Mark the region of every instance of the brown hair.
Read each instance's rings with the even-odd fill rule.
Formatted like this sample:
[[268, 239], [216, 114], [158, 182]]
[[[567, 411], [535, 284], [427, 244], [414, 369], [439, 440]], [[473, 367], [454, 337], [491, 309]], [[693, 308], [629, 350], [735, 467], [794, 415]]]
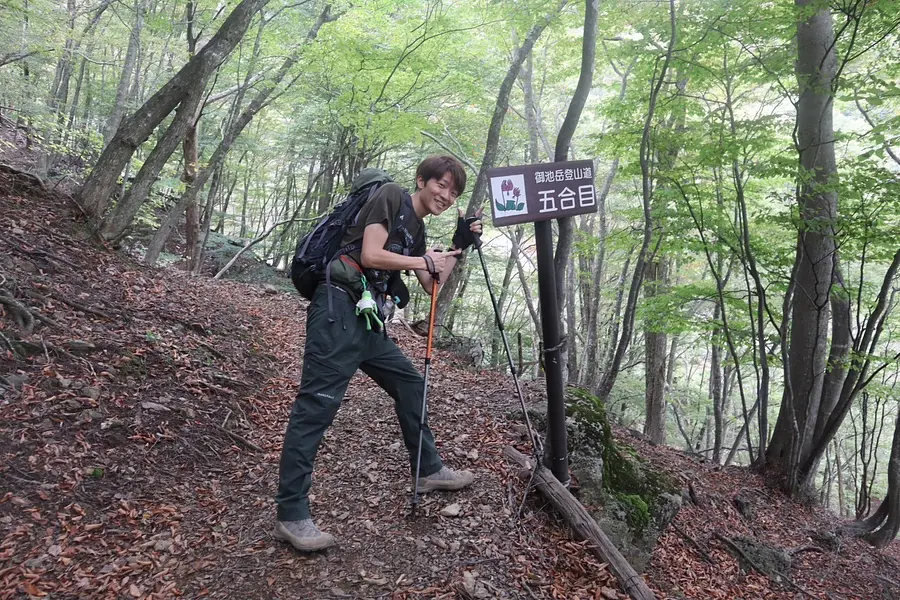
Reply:
[[449, 172], [452, 177], [455, 190], [461, 196], [466, 186], [466, 174], [463, 166], [459, 160], [452, 156], [448, 155], [437, 155], [427, 157], [418, 166], [416, 172], [416, 182], [420, 176], [426, 184], [431, 179], [440, 180], [443, 176]]

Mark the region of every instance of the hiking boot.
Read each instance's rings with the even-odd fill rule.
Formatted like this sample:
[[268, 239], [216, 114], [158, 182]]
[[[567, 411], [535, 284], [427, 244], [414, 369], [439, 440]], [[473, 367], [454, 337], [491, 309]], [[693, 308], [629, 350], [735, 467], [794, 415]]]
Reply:
[[334, 539], [332, 535], [320, 531], [311, 519], [294, 521], [277, 521], [273, 535], [278, 540], [290, 543], [296, 550], [307, 552], [322, 550], [334, 545]]
[[474, 474], [470, 471], [455, 471], [445, 466], [443, 466], [438, 472], [418, 479], [418, 488], [420, 493], [426, 493], [437, 490], [442, 490], [449, 491], [458, 490], [471, 484], [474, 479]]

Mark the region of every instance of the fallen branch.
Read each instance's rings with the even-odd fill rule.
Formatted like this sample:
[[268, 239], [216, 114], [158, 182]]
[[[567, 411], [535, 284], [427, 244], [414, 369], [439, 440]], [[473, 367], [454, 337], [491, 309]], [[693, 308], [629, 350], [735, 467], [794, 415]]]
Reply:
[[114, 317], [102, 311], [90, 307], [77, 301], [68, 298], [54, 291], [50, 291], [50, 296], [55, 299], [71, 307], [86, 313], [111, 321], [115, 320]]
[[262, 453], [266, 453], [263, 449], [257, 445], [236, 433], [218, 425], [212, 424], [216, 429], [227, 435], [236, 441], [257, 452]]
[[38, 185], [43, 191], [47, 191], [46, 185], [42, 179], [36, 175], [27, 171], [19, 169], [7, 164], [0, 164], [0, 171], [8, 173], [14, 176], [20, 177], [29, 180], [30, 183]]
[[[57, 261], [63, 263], [76, 270], [82, 270], [81, 266], [74, 263], [65, 258], [50, 252], [43, 250], [36, 249], [34, 250], [27, 250], [21, 246], [17, 246], [8, 240], [4, 240], [13, 248], [26, 255], [43, 257], [51, 261]], [[7, 237], [16, 241], [23, 246], [30, 246], [26, 241], [11, 233], [7, 233]], [[54, 267], [59, 268], [59, 265], [53, 265]]]
[[804, 552], [811, 552], [824, 553], [825, 551], [821, 548], [815, 545], [809, 544], [786, 550], [787, 554], [793, 557]]
[[295, 222], [300, 222], [317, 221], [321, 219], [323, 215], [309, 218], [301, 218], [297, 219], [293, 218], [281, 221], [274, 224], [260, 236], [247, 242], [237, 253], [212, 279], [220, 279], [223, 274], [229, 270], [242, 254], [258, 243], [265, 239], [279, 226]]
[[227, 360], [227, 357], [215, 348], [209, 344], [205, 343], [201, 341], [198, 341], [198, 345], [205, 349], [215, 356], [221, 360]]
[[31, 309], [31, 312], [35, 319], [44, 323], [45, 324], [58, 329], [63, 329], [62, 325], [53, 319], [45, 315], [39, 311], [35, 309]]
[[634, 600], [656, 600], [655, 596], [640, 576], [626, 560], [587, 511], [553, 475], [545, 466], [532, 464], [530, 459], [513, 447], [505, 447], [504, 455], [520, 466], [533, 470], [536, 487], [557, 509], [579, 537], [592, 542], [592, 550], [599, 559], [609, 564], [611, 572], [615, 575], [625, 592]]

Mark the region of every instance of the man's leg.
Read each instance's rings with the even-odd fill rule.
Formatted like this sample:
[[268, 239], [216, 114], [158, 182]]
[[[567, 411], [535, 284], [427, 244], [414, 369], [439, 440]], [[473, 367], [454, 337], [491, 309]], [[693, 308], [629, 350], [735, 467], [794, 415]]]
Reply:
[[[411, 471], [415, 475], [421, 417], [422, 399], [424, 392], [424, 380], [408, 359], [388, 337], [380, 336], [378, 342], [371, 345], [361, 368], [368, 375], [394, 399], [396, 411], [406, 447], [410, 455]], [[437, 490], [457, 490], [472, 483], [474, 476], [470, 471], [457, 472], [442, 465], [427, 419], [422, 425], [422, 448], [418, 487], [421, 494]]]
[[285, 436], [279, 469], [279, 488], [276, 498], [278, 521], [296, 521], [310, 518], [308, 498], [314, 461], [323, 436], [335, 417], [352, 374], [341, 373], [311, 357], [305, 357], [300, 389], [294, 402]]
[[[422, 376], [409, 360], [390, 339], [381, 335], [373, 336], [373, 341], [360, 368], [395, 400], [395, 409], [401, 429], [405, 445], [410, 456], [411, 472], [415, 475], [419, 433], [419, 425], [421, 421], [422, 396], [424, 392], [424, 380]], [[419, 472], [421, 478], [437, 472], [443, 467], [435, 445], [433, 435], [427, 424], [427, 415], [422, 437], [422, 463]]]
[[[324, 434], [334, 419], [350, 379], [358, 367], [360, 356], [353, 337], [356, 332], [355, 315], [347, 318], [349, 299], [336, 297], [342, 293], [334, 290], [334, 316], [330, 320], [324, 290], [316, 294], [307, 316], [307, 337], [305, 345], [301, 383], [288, 423], [280, 463], [278, 493], [276, 497], [278, 522], [299, 522], [310, 518], [308, 495], [311, 484], [314, 460]], [[280, 533], [276, 527], [276, 537]]]

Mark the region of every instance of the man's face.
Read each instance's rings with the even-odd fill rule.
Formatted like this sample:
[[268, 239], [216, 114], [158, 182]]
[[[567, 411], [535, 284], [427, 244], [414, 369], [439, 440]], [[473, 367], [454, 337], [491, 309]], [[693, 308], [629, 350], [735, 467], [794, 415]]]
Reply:
[[438, 179], [432, 178], [425, 182], [419, 176], [417, 183], [421, 190], [420, 197], [427, 208], [432, 215], [439, 215], [454, 204], [458, 196], [456, 192], [452, 175], [448, 172]]

